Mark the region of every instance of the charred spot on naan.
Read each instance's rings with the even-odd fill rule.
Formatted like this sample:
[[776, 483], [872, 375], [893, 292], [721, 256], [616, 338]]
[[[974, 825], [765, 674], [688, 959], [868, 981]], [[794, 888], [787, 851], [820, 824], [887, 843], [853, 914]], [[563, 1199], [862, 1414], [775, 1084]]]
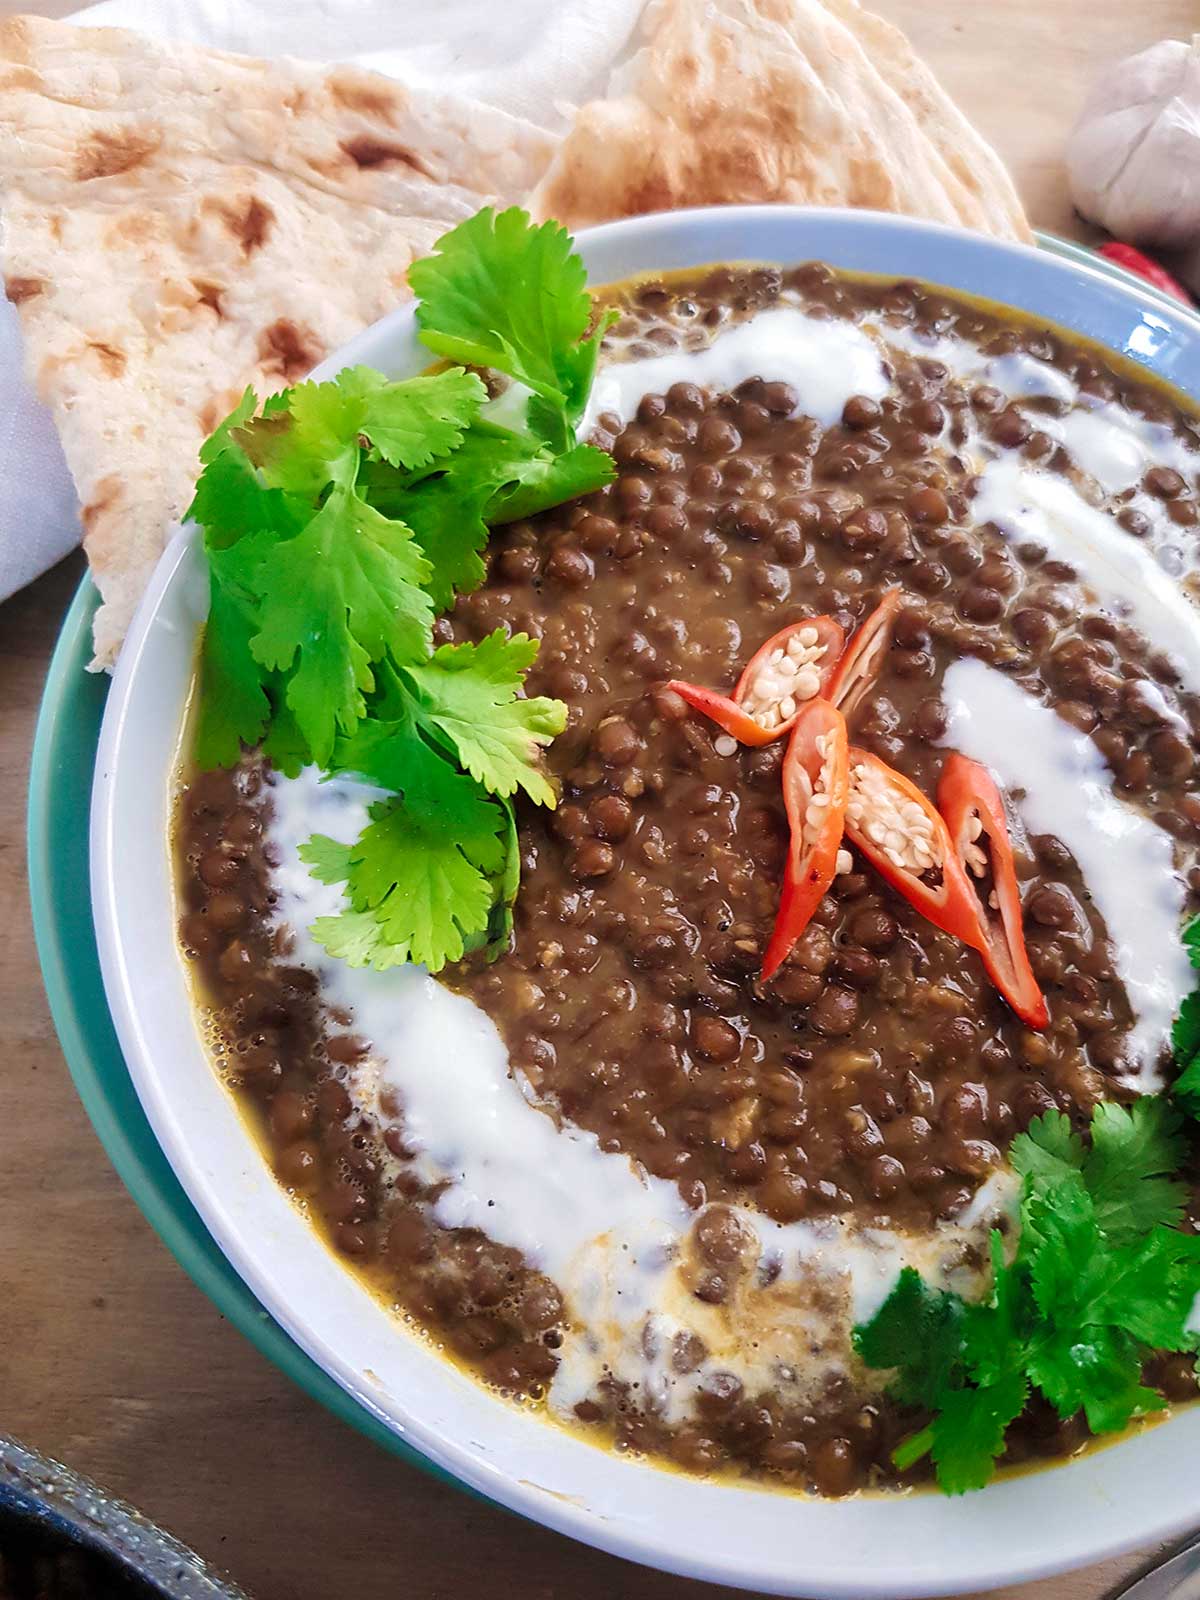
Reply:
[[392, 164], [400, 164], [424, 176], [433, 176], [411, 151], [399, 145], [385, 141], [365, 133], [341, 142], [340, 147], [346, 157], [361, 169], [372, 169]]
[[310, 329], [302, 329], [288, 318], [279, 318], [261, 333], [258, 343], [258, 357], [263, 373], [268, 376], [281, 378], [286, 384], [302, 378], [322, 359], [325, 352], [319, 341]]
[[81, 147], [75, 161], [74, 176], [77, 181], [86, 182], [121, 175], [139, 166], [158, 150], [162, 135], [157, 130], [142, 132], [132, 129], [117, 129], [112, 131], [96, 130]]
[[124, 351], [104, 340], [93, 339], [87, 342], [86, 349], [88, 353], [95, 356], [104, 375], [114, 379], [123, 376], [128, 361]]
[[5, 278], [5, 291], [7, 298], [14, 306], [18, 306], [44, 292], [47, 284], [43, 278], [28, 276], [11, 275]]
[[205, 199], [203, 209], [214, 213], [241, 247], [243, 256], [248, 257], [264, 246], [275, 221], [275, 214], [266, 203], [252, 194], [230, 202], [214, 198]]
[[327, 81], [330, 94], [334, 102], [340, 109], [379, 119], [390, 125], [393, 121], [399, 91], [390, 89], [369, 77], [349, 71], [342, 70], [331, 73]]

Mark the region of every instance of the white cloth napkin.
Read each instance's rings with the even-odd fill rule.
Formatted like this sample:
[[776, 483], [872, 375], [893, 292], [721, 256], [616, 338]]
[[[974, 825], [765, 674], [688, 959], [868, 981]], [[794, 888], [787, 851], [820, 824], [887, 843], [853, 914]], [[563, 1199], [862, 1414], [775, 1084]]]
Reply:
[[[148, 35], [268, 57], [286, 54], [317, 60], [351, 61], [410, 82], [437, 83], [481, 99], [557, 133], [565, 129], [573, 106], [599, 90], [628, 43], [646, 0], [104, 0], [71, 18], [77, 23], [135, 28]], [[22, 379], [20, 329], [14, 309], [0, 298], [0, 600], [51, 567], [79, 542], [78, 503], [50, 417]]]

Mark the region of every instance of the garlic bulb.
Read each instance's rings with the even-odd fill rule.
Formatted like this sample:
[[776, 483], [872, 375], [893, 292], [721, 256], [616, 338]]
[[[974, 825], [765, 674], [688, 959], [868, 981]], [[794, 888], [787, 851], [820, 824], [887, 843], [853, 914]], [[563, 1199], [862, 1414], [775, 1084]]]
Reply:
[[1111, 67], [1096, 84], [1068, 142], [1067, 162], [1073, 200], [1081, 213], [1124, 241], [1162, 245], [1182, 244], [1200, 237], [1200, 37], [1196, 35], [1190, 45], [1176, 40], [1162, 41]]

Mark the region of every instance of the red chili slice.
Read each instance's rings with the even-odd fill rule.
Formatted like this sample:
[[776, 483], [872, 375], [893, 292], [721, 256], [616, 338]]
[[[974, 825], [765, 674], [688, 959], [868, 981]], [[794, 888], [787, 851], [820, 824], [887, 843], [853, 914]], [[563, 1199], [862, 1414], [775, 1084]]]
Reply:
[[[743, 744], [761, 746], [780, 738], [792, 728], [802, 705], [824, 694], [843, 651], [844, 633], [840, 625], [826, 615], [794, 623], [774, 634], [753, 656], [739, 678], [732, 697], [676, 679], [667, 686]], [[793, 709], [784, 711], [790, 700]]]
[[1098, 254], [1134, 274], [1141, 277], [1163, 292], [1190, 306], [1195, 304], [1192, 296], [1182, 284], [1155, 260], [1132, 246], [1118, 241], [1109, 241], [1099, 247]]
[[839, 661], [829, 686], [828, 699], [849, 719], [876, 682], [882, 662], [891, 642], [896, 616], [901, 604], [902, 590], [894, 585], [886, 591], [877, 607], [855, 633]]
[[971, 880], [984, 877], [990, 869], [995, 905], [973, 889], [980, 933], [975, 942], [991, 979], [1015, 1013], [1031, 1028], [1042, 1029], [1049, 1023], [1047, 1007], [1028, 960], [1022, 928], [1022, 908], [1004, 806], [999, 790], [985, 767], [955, 751], [946, 761], [938, 787], [938, 805], [948, 828], [954, 851]]
[[874, 868], [934, 925], [976, 949], [979, 936], [978, 900], [952, 843], [945, 820], [911, 781], [868, 751], [852, 746], [849, 752], [850, 783], [845, 830], [848, 837]]
[[783, 790], [790, 831], [789, 851], [780, 903], [772, 935], [764, 955], [761, 981], [768, 981], [787, 957], [834, 879], [843, 834], [848, 791], [848, 740], [845, 719], [827, 700], [810, 700], [797, 713], [783, 765]]

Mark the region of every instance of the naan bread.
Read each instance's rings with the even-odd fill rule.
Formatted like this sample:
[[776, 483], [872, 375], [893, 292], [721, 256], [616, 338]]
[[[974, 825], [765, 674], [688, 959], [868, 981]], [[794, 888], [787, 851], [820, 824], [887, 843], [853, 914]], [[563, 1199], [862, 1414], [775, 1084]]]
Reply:
[[583, 106], [531, 202], [537, 215], [558, 217], [572, 227], [643, 212], [719, 203], [784, 202], [883, 209], [973, 228], [1002, 237], [1029, 239], [1030, 228], [1008, 175], [994, 153], [960, 114], [896, 29], [846, 0], [650, 0], [630, 59], [616, 70], [606, 95]]
[[290, 383], [407, 294], [406, 268], [447, 229], [485, 203], [521, 201], [546, 166], [553, 149], [548, 134], [498, 111], [460, 96], [412, 89], [368, 72], [253, 59], [27, 17], [0, 22], [0, 197], [3, 203], [3, 271], [8, 295], [19, 307], [31, 377], [52, 409], [81, 502], [85, 547], [103, 600], [95, 630], [96, 666], [110, 665], [169, 531], [190, 499], [201, 441], [250, 383], [264, 393]]

